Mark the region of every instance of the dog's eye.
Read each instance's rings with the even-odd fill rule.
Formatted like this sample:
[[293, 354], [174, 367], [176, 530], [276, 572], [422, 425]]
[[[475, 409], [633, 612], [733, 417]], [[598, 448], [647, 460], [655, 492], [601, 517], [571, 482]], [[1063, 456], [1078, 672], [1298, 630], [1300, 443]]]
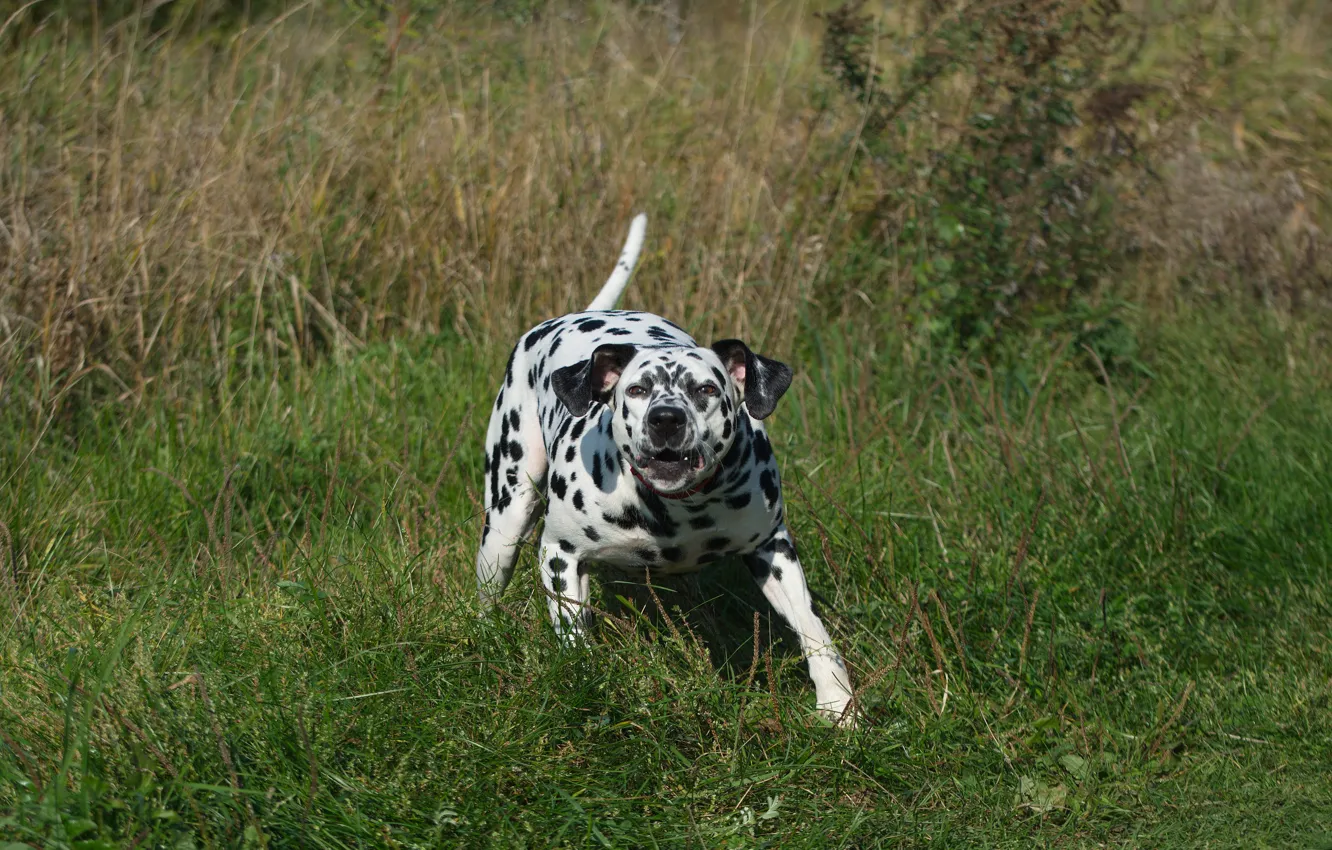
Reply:
[[701, 394], [708, 397], [714, 397], [718, 395], [719, 390], [714, 384], [705, 384], [700, 389]]
[[647, 395], [647, 391], [645, 387], [638, 385], [627, 387], [625, 394], [631, 398], [640, 398]]

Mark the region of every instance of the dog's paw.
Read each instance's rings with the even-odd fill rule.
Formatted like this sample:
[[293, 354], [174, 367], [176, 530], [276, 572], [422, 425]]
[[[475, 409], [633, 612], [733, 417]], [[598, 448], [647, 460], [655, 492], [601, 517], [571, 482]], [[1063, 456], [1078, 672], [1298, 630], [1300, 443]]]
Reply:
[[863, 718], [853, 699], [844, 702], [820, 705], [817, 710], [819, 716], [832, 725], [842, 729], [853, 730], [860, 728], [862, 724]]

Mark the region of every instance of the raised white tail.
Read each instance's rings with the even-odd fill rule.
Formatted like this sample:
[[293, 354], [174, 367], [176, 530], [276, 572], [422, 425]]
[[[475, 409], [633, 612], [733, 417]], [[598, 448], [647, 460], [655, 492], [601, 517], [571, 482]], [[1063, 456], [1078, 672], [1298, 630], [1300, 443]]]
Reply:
[[646, 215], [640, 213], [633, 220], [620, 257], [614, 269], [598, 294], [586, 309], [590, 311], [607, 310], [614, 309], [636, 265], [644, 240], [647, 220]]

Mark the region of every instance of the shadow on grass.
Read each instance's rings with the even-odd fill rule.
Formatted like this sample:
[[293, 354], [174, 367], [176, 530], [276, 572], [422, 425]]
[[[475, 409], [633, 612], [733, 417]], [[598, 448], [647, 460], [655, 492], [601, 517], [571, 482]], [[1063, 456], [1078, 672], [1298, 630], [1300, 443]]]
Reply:
[[[593, 574], [600, 580], [603, 610], [625, 621], [648, 626], [658, 636], [677, 636], [706, 649], [712, 668], [729, 681], [766, 681], [766, 664], [803, 661], [796, 636], [762, 594], [741, 561], [728, 558], [694, 574], [649, 577], [606, 567]], [[770, 663], [763, 658], [771, 652]]]

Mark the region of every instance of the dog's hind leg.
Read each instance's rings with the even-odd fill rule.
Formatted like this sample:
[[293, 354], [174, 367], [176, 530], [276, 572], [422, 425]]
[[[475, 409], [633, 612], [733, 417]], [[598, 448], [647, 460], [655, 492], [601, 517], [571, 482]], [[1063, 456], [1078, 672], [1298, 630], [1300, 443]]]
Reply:
[[767, 599], [797, 635], [815, 687], [817, 708], [826, 718], [843, 725], [854, 725], [856, 720], [851, 702], [852, 696], [847, 669], [826, 628], [813, 609], [811, 596], [789, 532], [783, 524], [772, 540], [751, 554], [744, 556], [745, 563]]
[[492, 607], [509, 583], [521, 543], [530, 534], [540, 513], [548, 462], [535, 397], [508, 379], [521, 364], [514, 362], [521, 359], [516, 350], [508, 368], [505, 385], [501, 390], [491, 417], [486, 439], [486, 485], [485, 520], [476, 560], [479, 595], [484, 610]]

